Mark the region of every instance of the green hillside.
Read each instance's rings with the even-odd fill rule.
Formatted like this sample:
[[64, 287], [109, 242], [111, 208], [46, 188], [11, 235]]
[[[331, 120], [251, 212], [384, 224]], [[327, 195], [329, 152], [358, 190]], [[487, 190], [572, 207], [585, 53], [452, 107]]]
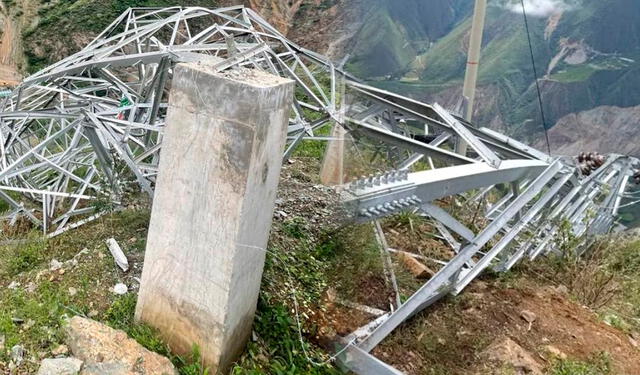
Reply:
[[[632, 0], [583, 0], [567, 10], [558, 18], [528, 16], [536, 63], [542, 86], [548, 126], [553, 126], [559, 118], [571, 113], [590, 109], [600, 105], [633, 106], [640, 104], [640, 22], [640, 2]], [[408, 6], [392, 6], [398, 1], [378, 0], [369, 12], [377, 21], [363, 28], [355, 39], [369, 41], [354, 50], [349, 68], [357, 74], [370, 79], [380, 86], [425, 100], [441, 100], [440, 93], [444, 90], [461, 86], [464, 75], [469, 30], [471, 25], [471, 1], [441, 0], [431, 3], [432, 12], [420, 13], [420, 8]], [[522, 15], [497, 5], [504, 2], [490, 1], [485, 29], [478, 87], [498, 92], [497, 104], [481, 108], [477, 120], [488, 122], [497, 117], [519, 137], [526, 138], [541, 129], [529, 49]]]

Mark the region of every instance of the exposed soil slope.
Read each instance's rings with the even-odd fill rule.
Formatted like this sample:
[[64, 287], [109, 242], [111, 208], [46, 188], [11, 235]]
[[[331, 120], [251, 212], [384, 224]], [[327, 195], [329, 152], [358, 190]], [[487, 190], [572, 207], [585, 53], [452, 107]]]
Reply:
[[[510, 286], [511, 281], [477, 282], [463, 295], [435, 305], [397, 331], [374, 352], [377, 356], [409, 374], [441, 373], [454, 374], [485, 373], [495, 365], [483, 362], [482, 353], [493, 341], [507, 336], [527, 351], [543, 368], [553, 365], [553, 357], [545, 347], [553, 346], [570, 358], [588, 360], [602, 351], [610, 355], [614, 374], [640, 374], [640, 353], [626, 334], [600, 321], [594, 312], [569, 300], [568, 296], [552, 287], [535, 284], [525, 279], [519, 279], [514, 287]], [[521, 316], [524, 310], [534, 313], [536, 318], [530, 326]]]
[[602, 106], [591, 110], [565, 116], [559, 120], [556, 126], [551, 129], [549, 133], [553, 152], [562, 155], [575, 155], [581, 152], [619, 153], [640, 156], [640, 144], [636, 141], [640, 136], [640, 106], [624, 108], [607, 106]]

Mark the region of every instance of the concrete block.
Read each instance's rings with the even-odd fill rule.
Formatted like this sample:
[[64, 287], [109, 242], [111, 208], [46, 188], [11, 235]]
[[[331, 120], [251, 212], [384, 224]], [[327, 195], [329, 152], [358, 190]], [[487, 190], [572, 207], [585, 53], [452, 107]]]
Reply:
[[244, 69], [215, 73], [210, 68], [210, 64], [187, 63], [178, 65], [175, 69], [148, 237], [136, 317], [158, 329], [171, 348], [178, 354], [188, 354], [194, 344], [199, 346], [206, 364], [211, 366], [213, 373], [226, 371], [241, 352], [250, 334], [258, 296], [279, 178], [294, 85], [292, 81], [254, 70]]

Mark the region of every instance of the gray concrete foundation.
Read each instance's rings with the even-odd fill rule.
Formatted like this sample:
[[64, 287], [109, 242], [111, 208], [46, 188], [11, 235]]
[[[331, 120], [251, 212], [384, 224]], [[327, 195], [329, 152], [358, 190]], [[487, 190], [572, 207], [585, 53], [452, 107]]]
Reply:
[[136, 318], [157, 328], [172, 350], [179, 354], [188, 354], [194, 345], [198, 345], [205, 361], [213, 373], [226, 371], [241, 352], [250, 334], [256, 307], [279, 178], [289, 115], [294, 89], [293, 81], [248, 69], [214, 73], [207, 64], [189, 63], [178, 65], [175, 69], [148, 237], [140, 291], [136, 311]]

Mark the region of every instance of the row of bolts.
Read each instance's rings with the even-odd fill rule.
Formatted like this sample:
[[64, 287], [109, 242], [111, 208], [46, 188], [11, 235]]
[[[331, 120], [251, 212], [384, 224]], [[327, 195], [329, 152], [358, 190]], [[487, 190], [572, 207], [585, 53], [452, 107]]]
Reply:
[[397, 182], [404, 181], [408, 179], [408, 170], [398, 170], [385, 173], [379, 173], [375, 175], [372, 174], [367, 177], [362, 177], [364, 178], [354, 180], [349, 186], [350, 190], [370, 188], [376, 186], [380, 186], [385, 184]]
[[360, 215], [368, 217], [378, 216], [409, 207], [419, 205], [423, 201], [415, 195], [414, 195], [407, 198], [396, 200], [365, 209], [360, 211]]

